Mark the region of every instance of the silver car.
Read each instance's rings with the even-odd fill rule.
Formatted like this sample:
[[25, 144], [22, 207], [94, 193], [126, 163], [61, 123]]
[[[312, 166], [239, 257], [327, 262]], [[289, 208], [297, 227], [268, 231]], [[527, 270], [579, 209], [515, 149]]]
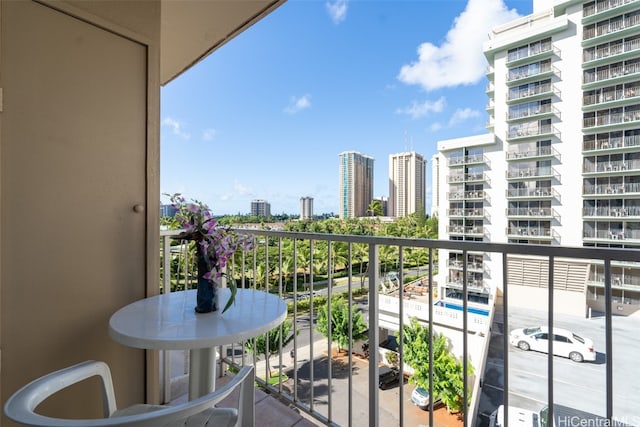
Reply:
[[[419, 407], [420, 409], [425, 410], [429, 410], [430, 406], [430, 398], [429, 391], [421, 387], [416, 387], [413, 391], [411, 395], [411, 399], [412, 403]], [[441, 403], [441, 399], [437, 398], [434, 402], [434, 408]]]

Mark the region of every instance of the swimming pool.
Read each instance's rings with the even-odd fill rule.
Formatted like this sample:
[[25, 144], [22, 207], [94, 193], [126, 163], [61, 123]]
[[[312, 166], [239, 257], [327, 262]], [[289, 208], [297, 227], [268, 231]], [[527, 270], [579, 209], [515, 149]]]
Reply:
[[[440, 300], [433, 304], [436, 306], [443, 307], [460, 311], [464, 310], [463, 309], [462, 305], [447, 302]], [[478, 308], [468, 306], [467, 309], [468, 312], [471, 313], [484, 316], [488, 316], [490, 311]]]

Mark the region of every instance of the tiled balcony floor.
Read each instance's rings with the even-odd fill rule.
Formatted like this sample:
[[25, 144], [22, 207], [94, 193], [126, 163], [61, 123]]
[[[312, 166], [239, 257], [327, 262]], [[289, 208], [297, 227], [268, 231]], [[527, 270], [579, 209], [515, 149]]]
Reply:
[[[256, 386], [255, 393], [255, 425], [261, 427], [311, 427], [322, 426], [323, 424], [313, 420], [309, 415], [304, 415], [297, 409], [289, 406], [258, 388]], [[171, 401], [171, 404], [177, 404], [184, 403], [187, 399], [187, 392], [186, 381], [177, 380], [172, 387], [173, 393], [177, 397]], [[222, 402], [219, 406], [236, 406], [238, 401], [237, 392], [234, 392]], [[228, 374], [221, 378], [216, 378], [216, 387], [223, 385], [229, 380], [231, 374]]]

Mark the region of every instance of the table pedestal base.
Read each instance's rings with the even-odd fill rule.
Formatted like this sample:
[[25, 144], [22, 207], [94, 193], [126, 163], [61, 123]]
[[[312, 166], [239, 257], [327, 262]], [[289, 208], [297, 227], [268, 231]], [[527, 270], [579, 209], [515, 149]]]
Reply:
[[190, 364], [189, 387], [189, 400], [195, 399], [215, 390], [216, 354], [215, 348], [203, 348], [199, 349], [194, 349], [190, 350]]

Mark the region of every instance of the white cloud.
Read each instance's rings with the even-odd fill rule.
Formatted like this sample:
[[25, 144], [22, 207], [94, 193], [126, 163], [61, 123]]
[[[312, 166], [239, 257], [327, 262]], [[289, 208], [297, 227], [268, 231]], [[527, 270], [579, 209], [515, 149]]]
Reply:
[[459, 123], [468, 119], [480, 116], [480, 112], [476, 110], [469, 108], [462, 109], [457, 109], [452, 116], [449, 121], [449, 126], [453, 126]]
[[291, 98], [288, 106], [283, 110], [289, 114], [295, 114], [298, 112], [311, 107], [311, 101], [310, 103], [311, 96], [310, 94], [306, 94], [299, 98], [293, 97]]
[[234, 183], [233, 187], [236, 194], [241, 195], [250, 195], [253, 191], [251, 187], [246, 186], [238, 181], [234, 181]]
[[477, 83], [484, 75], [487, 64], [482, 49], [483, 43], [488, 40], [488, 34], [491, 28], [520, 17], [515, 9], [509, 10], [502, 0], [469, 0], [465, 10], [455, 19], [442, 44], [437, 46], [427, 41], [418, 47], [418, 59], [410, 64], [402, 66], [397, 78], [405, 84], [417, 84], [427, 91], [434, 90], [439, 88], [473, 84]]
[[214, 140], [215, 136], [216, 136], [217, 132], [215, 129], [211, 128], [207, 129], [205, 129], [202, 134], [202, 139], [205, 141], [210, 141]]
[[429, 101], [429, 100], [419, 103], [417, 101], [413, 101], [410, 106], [398, 109], [395, 111], [399, 114], [405, 114], [410, 116], [414, 119], [416, 119], [427, 116], [431, 112], [437, 113], [442, 111], [445, 105], [445, 99], [446, 98], [442, 97], [435, 101]]
[[442, 124], [438, 122], [434, 122], [430, 127], [430, 129], [432, 132], [436, 132], [443, 128]]
[[171, 128], [173, 134], [183, 139], [188, 140], [190, 139], [190, 134], [183, 131], [182, 128], [184, 124], [178, 120], [174, 119], [170, 117], [166, 117], [162, 122], [162, 125]]
[[339, 24], [345, 20], [347, 12], [348, 6], [348, 0], [333, 0], [335, 1], [330, 1], [326, 3], [326, 8], [329, 15], [334, 24]]

